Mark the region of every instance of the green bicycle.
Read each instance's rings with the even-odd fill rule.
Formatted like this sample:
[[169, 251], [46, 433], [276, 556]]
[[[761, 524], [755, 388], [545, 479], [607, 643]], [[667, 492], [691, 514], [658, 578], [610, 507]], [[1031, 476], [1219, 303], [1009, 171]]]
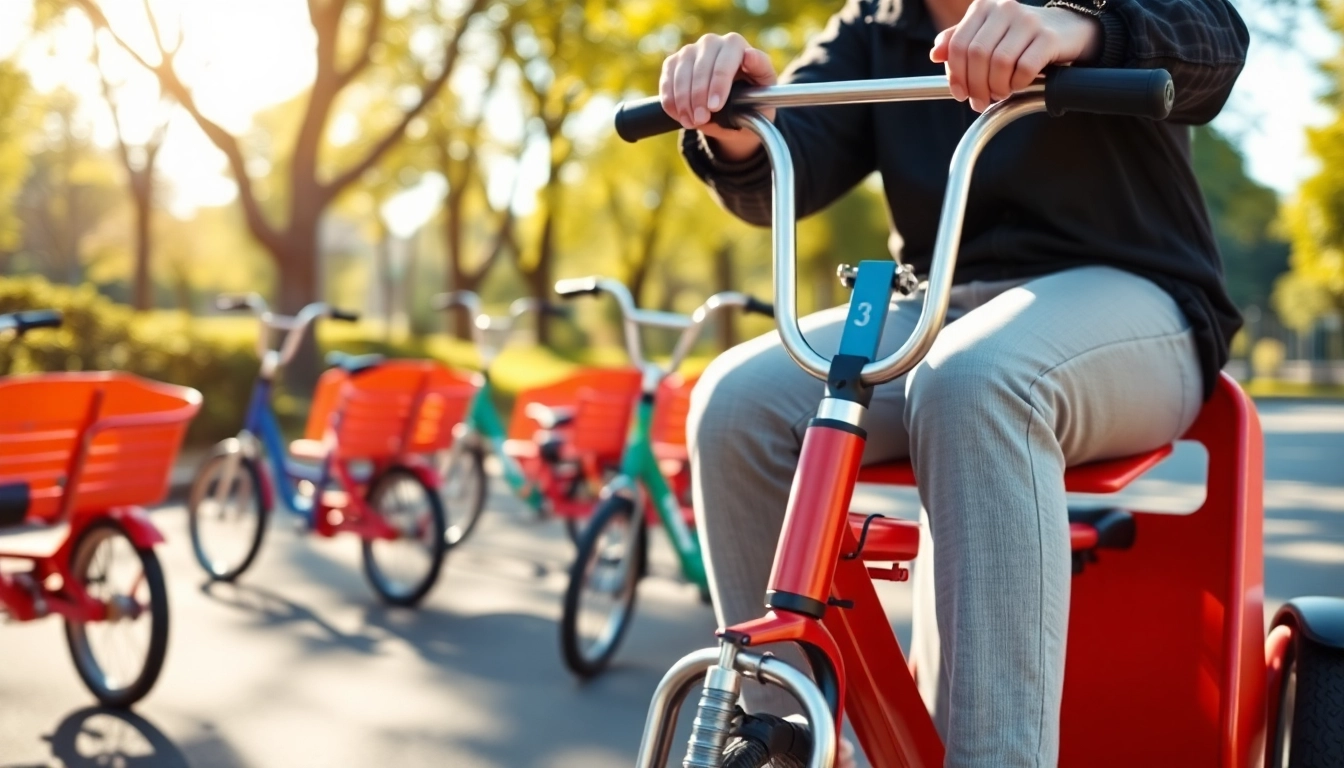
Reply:
[[[621, 308], [628, 355], [642, 373], [641, 391], [616, 475], [603, 486], [597, 508], [578, 541], [578, 549], [565, 594], [561, 626], [561, 649], [567, 667], [580, 677], [591, 678], [601, 673], [609, 664], [625, 634], [633, 614], [638, 582], [646, 573], [648, 524], [659, 521], [668, 533], [685, 578], [708, 595], [708, 585], [700, 544], [691, 526], [689, 504], [685, 503], [690, 478], [685, 455], [671, 456], [658, 450], [668, 442], [684, 444], [684, 419], [690, 388], [689, 382], [675, 388], [664, 386], [694, 345], [705, 321], [720, 308], [738, 307], [747, 312], [774, 317], [771, 305], [737, 292], [722, 292], [711, 297], [690, 316], [637, 308], [627, 288], [615, 280], [593, 277], [558, 281], [555, 291], [564, 298], [609, 293]], [[682, 332], [668, 362], [661, 366], [643, 358], [640, 329], [646, 327], [678, 330]], [[676, 472], [665, 474], [664, 463], [678, 467]]]
[[565, 309], [524, 297], [512, 302], [508, 316], [492, 316], [482, 312], [480, 298], [471, 291], [456, 291], [435, 296], [434, 306], [442, 311], [461, 307], [471, 316], [473, 340], [481, 359], [480, 384], [463, 421], [456, 426], [452, 446], [434, 459], [445, 509], [449, 510], [445, 539], [449, 547], [461, 544], [475, 528], [483, 512], [488, 489], [485, 461], [488, 454], [497, 458], [505, 484], [541, 520], [553, 516], [563, 518], [571, 540], [577, 540], [582, 522], [589, 517], [597, 498], [595, 491], [619, 459], [619, 453], [590, 446], [574, 438], [575, 408], [544, 404], [545, 394], [563, 390], [606, 391], [622, 409], [636, 395], [635, 373], [626, 371], [581, 370], [555, 385], [519, 394], [517, 406], [536, 429], [525, 439], [509, 439], [511, 431], [495, 406], [490, 370], [520, 318], [531, 311], [566, 316]]

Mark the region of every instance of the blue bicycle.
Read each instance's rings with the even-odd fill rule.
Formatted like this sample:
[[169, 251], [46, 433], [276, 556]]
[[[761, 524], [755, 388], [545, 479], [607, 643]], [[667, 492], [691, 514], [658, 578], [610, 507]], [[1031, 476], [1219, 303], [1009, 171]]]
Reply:
[[[292, 359], [308, 327], [319, 317], [352, 322], [359, 316], [319, 303], [310, 304], [293, 317], [272, 314], [259, 296], [221, 297], [216, 304], [223, 310], [253, 310], [262, 326], [258, 347], [262, 363], [241, 433], [220, 443], [202, 466], [193, 482], [188, 503], [190, 530], [196, 559], [213, 580], [233, 581], [254, 562], [266, 530], [274, 487], [287, 510], [301, 518], [308, 530], [327, 538], [343, 532], [357, 534], [363, 542], [364, 570], [374, 590], [389, 604], [417, 604], [436, 582], [444, 558], [446, 517], [437, 489], [438, 477], [425, 457], [449, 444], [452, 427], [475, 390], [442, 365], [426, 361], [383, 361], [380, 356], [338, 356], [335, 369], [324, 374], [314, 400], [308, 439], [296, 440], [287, 449], [271, 406], [275, 378], [282, 367]], [[268, 338], [283, 333], [277, 349], [269, 348]]]

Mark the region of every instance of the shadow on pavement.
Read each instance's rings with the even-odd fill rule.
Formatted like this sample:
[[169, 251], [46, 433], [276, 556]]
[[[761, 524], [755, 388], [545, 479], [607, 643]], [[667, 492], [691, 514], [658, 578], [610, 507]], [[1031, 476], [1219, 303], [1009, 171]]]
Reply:
[[322, 639], [315, 642], [365, 654], [372, 653], [378, 641], [372, 637], [344, 632], [332, 625], [311, 609], [262, 587], [206, 581], [199, 589], [203, 595], [216, 602], [238, 610], [248, 612], [256, 617], [261, 627], [276, 627], [299, 623], [311, 624], [322, 631]]
[[231, 768], [244, 765], [231, 748], [216, 735], [212, 726], [203, 726], [198, 734], [181, 746], [170, 739], [151, 722], [134, 712], [97, 707], [87, 707], [72, 712], [57, 725], [52, 734], [42, 737], [50, 746], [52, 761], [28, 765], [13, 765], [6, 768], [184, 768], [194, 767]]

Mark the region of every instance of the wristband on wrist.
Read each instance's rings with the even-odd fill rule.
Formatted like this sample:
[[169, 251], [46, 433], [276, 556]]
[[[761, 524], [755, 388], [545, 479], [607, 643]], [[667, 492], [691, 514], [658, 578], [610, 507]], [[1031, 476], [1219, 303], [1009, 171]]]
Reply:
[[1063, 8], [1084, 15], [1094, 18], [1100, 17], [1105, 9], [1107, 0], [1091, 0], [1090, 4], [1085, 4], [1068, 0], [1048, 0], [1043, 7], [1050, 8]]

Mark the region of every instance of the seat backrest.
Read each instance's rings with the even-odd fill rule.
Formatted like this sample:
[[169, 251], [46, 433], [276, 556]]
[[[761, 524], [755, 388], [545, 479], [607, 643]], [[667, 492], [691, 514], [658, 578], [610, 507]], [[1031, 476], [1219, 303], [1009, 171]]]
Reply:
[[627, 403], [626, 411], [639, 395], [642, 376], [638, 370], [633, 368], [617, 368], [609, 369], [587, 368], [577, 371], [559, 381], [520, 392], [515, 400], [508, 431], [508, 439], [531, 440], [538, 427], [537, 423], [526, 415], [526, 406], [534, 402], [553, 407], [560, 406], [576, 408], [576, 423], [581, 392], [594, 401], [589, 408], [596, 408], [598, 399], [607, 398], [623, 400]]
[[163, 499], [173, 465], [189, 422], [200, 407], [200, 395], [195, 390], [158, 383], [119, 372], [57, 373], [14, 377], [0, 381], [0, 483], [15, 479], [27, 482], [31, 493], [30, 519], [55, 520], [66, 507], [75, 514], [122, 506], [151, 504]]
[[700, 375], [686, 377], [674, 375], [664, 380], [657, 393], [651, 429], [651, 439], [656, 444], [668, 446], [683, 446], [687, 445], [686, 425], [690, 407], [691, 393]]
[[1202, 443], [1209, 457], [1205, 504], [1189, 515], [1147, 514], [1135, 509], [1137, 536], [1133, 549], [1104, 552], [1100, 562], [1073, 579], [1062, 726], [1060, 765], [1102, 768], [1145, 765], [1249, 768], [1263, 733], [1264, 657], [1262, 531], [1263, 507], [1263, 452], [1261, 431], [1253, 402], [1224, 374], [1184, 439]]
[[[333, 455], [343, 459], [383, 459], [407, 454], [428, 453], [450, 446], [453, 426], [461, 421], [477, 388], [471, 376], [457, 373], [436, 362], [424, 360], [393, 360], [353, 375], [334, 369], [323, 374], [314, 406], [318, 416], [326, 420], [321, 435], [332, 443]], [[335, 388], [335, 396], [321, 391], [325, 388]], [[316, 426], [310, 413], [310, 431]]]

